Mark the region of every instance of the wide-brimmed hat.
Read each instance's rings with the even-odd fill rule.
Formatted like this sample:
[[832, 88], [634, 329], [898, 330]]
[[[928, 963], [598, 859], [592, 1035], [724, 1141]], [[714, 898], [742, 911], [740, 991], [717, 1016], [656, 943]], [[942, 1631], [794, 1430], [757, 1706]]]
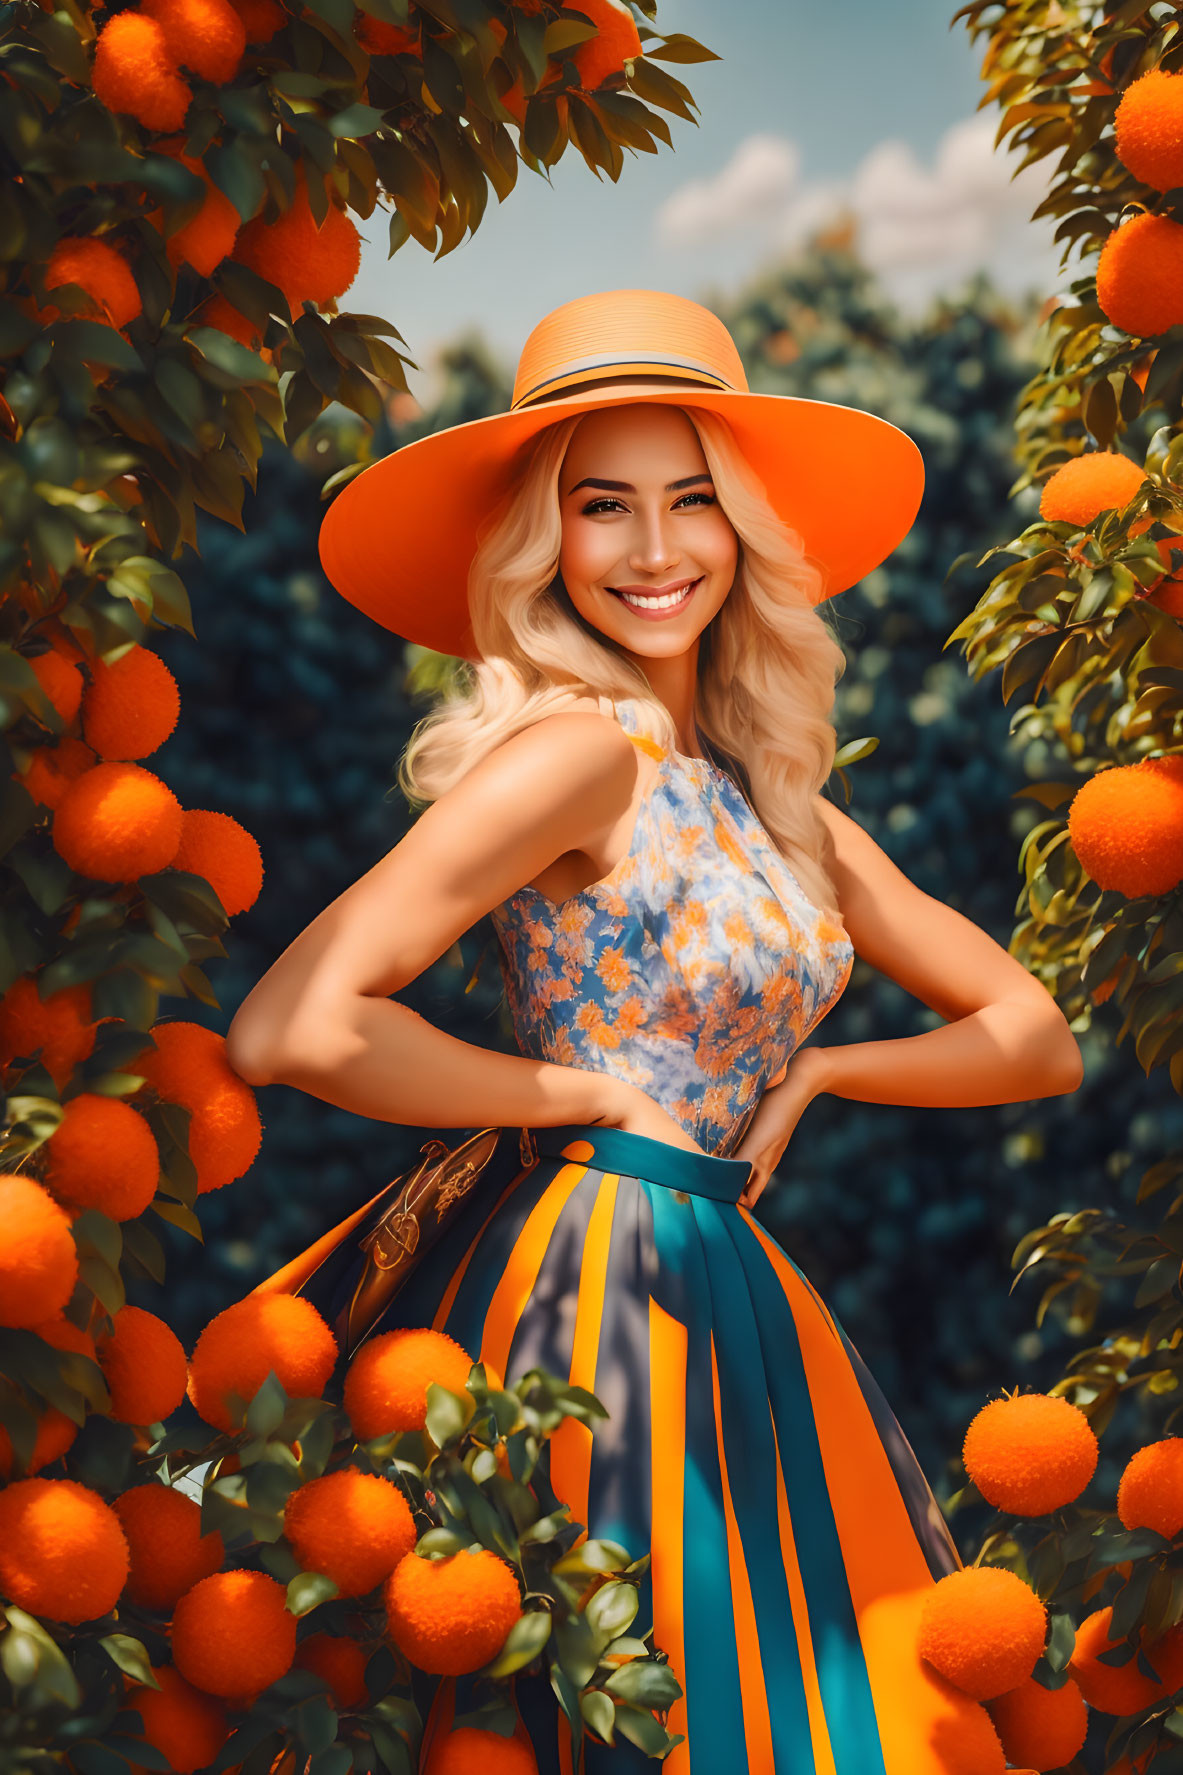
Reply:
[[802, 397], [751, 393], [735, 343], [719, 318], [696, 302], [664, 292], [625, 290], [580, 297], [553, 310], [531, 331], [521, 355], [509, 411], [422, 437], [369, 466], [343, 488], [326, 514], [320, 533], [320, 560], [331, 583], [352, 604], [405, 639], [460, 657], [479, 658], [469, 623], [467, 581], [482, 524], [509, 491], [527, 445], [545, 429], [570, 414], [640, 401], [707, 409], [723, 416], [778, 516], [799, 535], [807, 558], [823, 569], [822, 599], [848, 588], [885, 560], [915, 521], [924, 484], [923, 460], [915, 442], [891, 423], [856, 408]]

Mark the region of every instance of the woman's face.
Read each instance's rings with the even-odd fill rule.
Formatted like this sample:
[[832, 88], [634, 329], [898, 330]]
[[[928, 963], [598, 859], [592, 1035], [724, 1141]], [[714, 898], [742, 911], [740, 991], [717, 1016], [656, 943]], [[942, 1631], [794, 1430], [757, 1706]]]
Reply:
[[727, 598], [735, 577], [739, 550], [737, 535], [719, 505], [697, 433], [687, 415], [675, 407], [639, 404], [594, 410], [575, 429], [560, 473], [559, 490], [562, 532], [558, 571], [574, 607], [589, 623], [639, 658], [671, 658], [690, 650]]

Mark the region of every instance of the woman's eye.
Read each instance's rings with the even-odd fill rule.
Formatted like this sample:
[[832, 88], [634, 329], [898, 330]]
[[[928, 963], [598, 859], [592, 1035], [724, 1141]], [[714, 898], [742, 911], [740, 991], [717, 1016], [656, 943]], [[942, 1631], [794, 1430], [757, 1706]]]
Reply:
[[705, 505], [712, 505], [716, 503], [715, 496], [712, 494], [704, 492], [695, 492], [686, 495], [677, 503], [682, 504], [691, 501], [698, 501]]
[[584, 515], [594, 515], [601, 511], [614, 508], [623, 509], [619, 501], [608, 497], [604, 497], [589, 502], [583, 509]]

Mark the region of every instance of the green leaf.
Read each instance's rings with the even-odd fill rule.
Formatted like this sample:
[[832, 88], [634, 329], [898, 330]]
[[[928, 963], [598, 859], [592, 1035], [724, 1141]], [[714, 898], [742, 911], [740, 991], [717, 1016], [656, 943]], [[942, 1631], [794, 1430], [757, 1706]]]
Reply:
[[670, 1735], [652, 1713], [624, 1704], [616, 1709], [615, 1723], [618, 1732], [635, 1744], [648, 1755], [654, 1757], [664, 1755], [671, 1743]]
[[382, 124], [384, 113], [372, 106], [357, 101], [333, 115], [329, 122], [329, 131], [334, 137], [358, 140], [374, 133]]
[[610, 1697], [601, 1690], [585, 1691], [580, 1697], [580, 1710], [584, 1720], [609, 1746], [615, 1743], [614, 1732], [616, 1710]]
[[496, 1680], [512, 1674], [528, 1665], [545, 1646], [551, 1635], [552, 1617], [546, 1609], [528, 1610], [515, 1622], [495, 1659], [483, 1670], [482, 1675]]
[[637, 1658], [614, 1672], [604, 1683], [604, 1688], [612, 1694], [637, 1703], [647, 1708], [665, 1710], [683, 1693], [674, 1673], [669, 1666], [648, 1658]]
[[435, 1527], [422, 1534], [415, 1545], [415, 1553], [424, 1557], [443, 1555], [449, 1555], [466, 1550], [474, 1544], [472, 1536], [463, 1537], [450, 1528]]
[[299, 1618], [312, 1611], [322, 1603], [340, 1595], [338, 1584], [324, 1574], [313, 1572], [301, 1572], [288, 1583], [286, 1593], [288, 1611]]
[[160, 1686], [152, 1673], [150, 1657], [143, 1642], [127, 1634], [115, 1633], [100, 1638], [99, 1643], [119, 1669], [129, 1675], [137, 1682], [159, 1690]]
[[679, 63], [694, 63], [723, 59], [699, 42], [682, 33], [675, 33], [659, 43], [645, 41], [644, 50], [647, 56]]
[[427, 1388], [426, 1428], [433, 1441], [441, 1450], [458, 1439], [473, 1414], [475, 1403], [470, 1393], [455, 1393], [432, 1381]]
[[588, 1620], [597, 1633], [612, 1637], [624, 1632], [632, 1623], [638, 1609], [638, 1598], [636, 1588], [628, 1583], [618, 1582], [604, 1585], [590, 1598], [585, 1611]]
[[245, 1427], [250, 1434], [257, 1437], [269, 1437], [282, 1423], [288, 1403], [288, 1396], [273, 1369], [268, 1374], [252, 1398], [246, 1414]]
[[68, 361], [92, 362], [129, 374], [143, 374], [145, 366], [137, 351], [118, 330], [94, 320], [63, 318], [53, 323], [47, 331], [55, 352], [60, 351]]

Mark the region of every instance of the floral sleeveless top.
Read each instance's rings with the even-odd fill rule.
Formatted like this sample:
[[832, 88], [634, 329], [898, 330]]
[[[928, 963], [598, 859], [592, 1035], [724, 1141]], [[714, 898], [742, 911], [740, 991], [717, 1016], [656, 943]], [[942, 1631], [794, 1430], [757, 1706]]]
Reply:
[[708, 1153], [728, 1157], [739, 1142], [764, 1088], [782, 1077], [788, 1059], [840, 996], [850, 976], [854, 951], [843, 925], [813, 907], [736, 783], [715, 763], [665, 750], [641, 731], [630, 699], [615, 702], [616, 716], [635, 743], [658, 760], [659, 770], [640, 803], [629, 849], [607, 877], [557, 903], [525, 884], [491, 913], [502, 951], [507, 996], [519, 1047], [530, 1058], [612, 1074], [637, 1086], [665, 1108]]

